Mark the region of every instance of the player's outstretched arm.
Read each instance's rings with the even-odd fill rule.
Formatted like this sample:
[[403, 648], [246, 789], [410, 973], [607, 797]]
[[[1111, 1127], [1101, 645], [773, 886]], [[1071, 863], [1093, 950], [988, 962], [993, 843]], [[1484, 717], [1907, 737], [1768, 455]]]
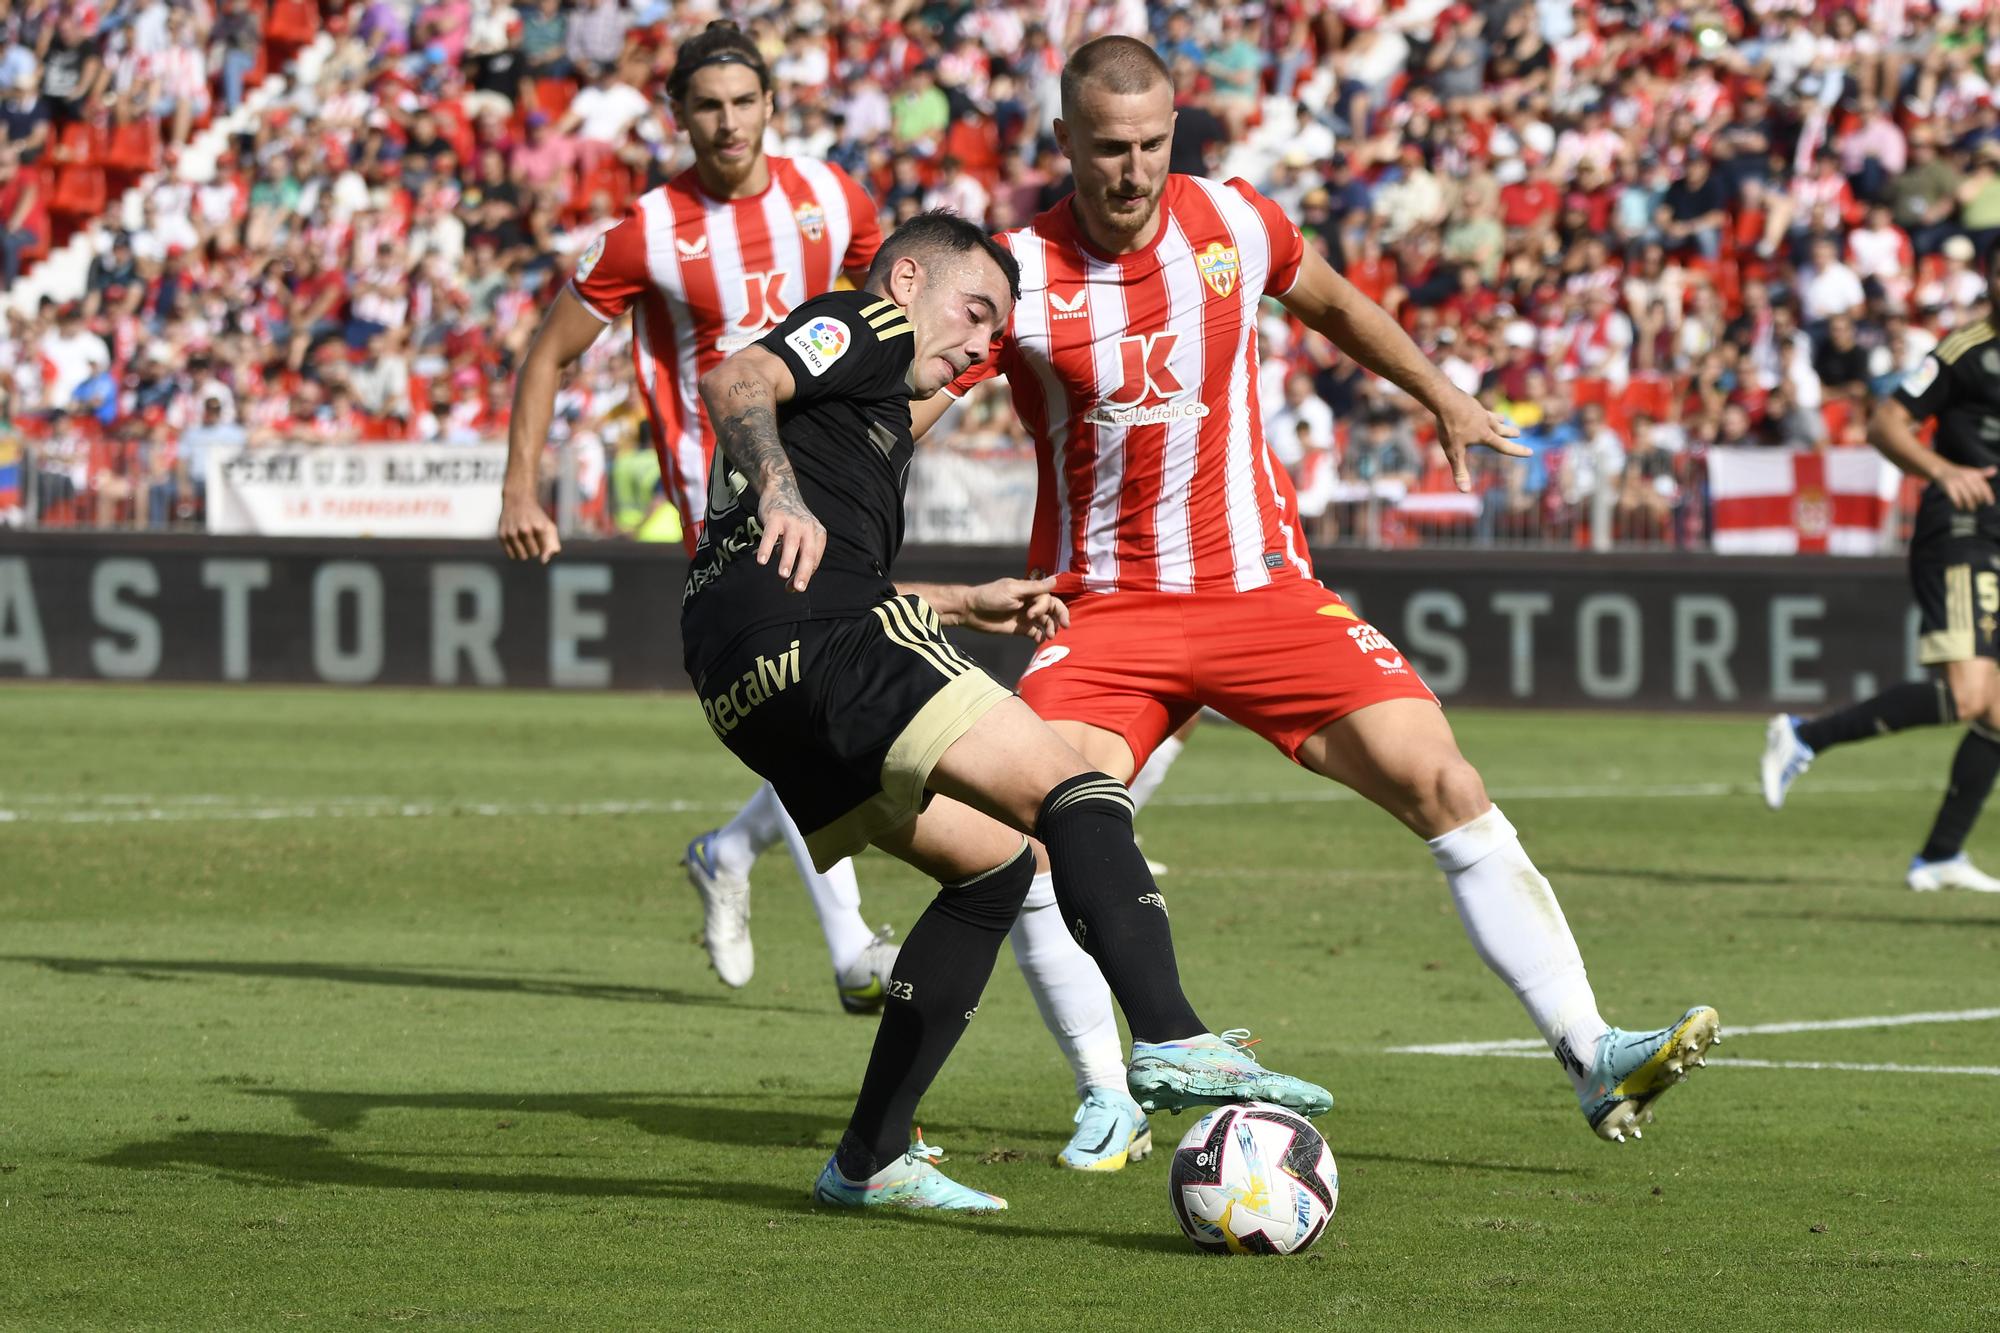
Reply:
[[978, 585], [956, 585], [898, 582], [898, 593], [921, 596], [937, 613], [942, 623], [997, 634], [1019, 634], [1041, 644], [1069, 625], [1068, 607], [1052, 592], [1056, 582], [1052, 578], [1029, 580], [1005, 578]]
[[1873, 446], [1903, 472], [1933, 482], [1941, 488], [1956, 509], [1971, 512], [1995, 504], [1995, 496], [1991, 481], [1996, 469], [1964, 467], [1953, 463], [1925, 447], [1916, 434], [1914, 417], [1906, 407], [1892, 397], [1884, 399], [1873, 412], [1868, 435]]
[[545, 564], [562, 549], [557, 527], [543, 510], [538, 499], [539, 466], [563, 372], [593, 344], [606, 326], [604, 320], [592, 314], [568, 288], [564, 288], [544, 315], [517, 376], [508, 437], [508, 456], [498, 537], [509, 558], [538, 560]]
[[1360, 365], [1397, 385], [1432, 412], [1438, 421], [1439, 438], [1459, 491], [1471, 489], [1466, 454], [1472, 446], [1484, 447], [1507, 456], [1526, 457], [1532, 452], [1514, 441], [1515, 426], [1455, 386], [1421, 351], [1390, 315], [1339, 275], [1315, 249], [1307, 246], [1295, 284], [1279, 299], [1303, 323], [1325, 336]]
[[795, 384], [790, 370], [778, 356], [755, 344], [737, 352], [700, 378], [699, 389], [717, 436], [717, 445], [731, 466], [750, 480], [758, 494], [762, 537], [757, 556], [758, 564], [769, 564], [774, 549], [779, 556], [778, 573], [803, 592], [823, 556], [827, 532], [806, 506], [779, 436], [776, 407], [794, 396]]

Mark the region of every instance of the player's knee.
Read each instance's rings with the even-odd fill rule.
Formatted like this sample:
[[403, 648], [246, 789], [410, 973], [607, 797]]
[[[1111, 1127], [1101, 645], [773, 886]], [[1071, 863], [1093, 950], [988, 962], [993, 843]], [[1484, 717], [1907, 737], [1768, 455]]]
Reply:
[[1123, 783], [1103, 772], [1085, 772], [1060, 782], [1049, 791], [1040, 806], [1035, 823], [1035, 835], [1045, 843], [1079, 820], [1109, 819], [1115, 823], [1122, 823], [1128, 837], [1134, 810], [1129, 792]]
[[991, 931], [1003, 933], [1011, 929], [1027, 897], [1034, 874], [1034, 858], [1028, 843], [1024, 839], [1015, 856], [1006, 862], [971, 878], [943, 886], [938, 899], [939, 910], [966, 923]]
[[1419, 818], [1428, 829], [1426, 836], [1433, 836], [1463, 826], [1482, 815], [1491, 804], [1478, 771], [1461, 756], [1455, 754], [1428, 767], [1421, 776], [1413, 793]]
[[1996, 692], [1989, 672], [1955, 673], [1947, 678], [1946, 691], [1955, 720], [1966, 722], [1983, 719], [1991, 720], [1992, 715], [2000, 712], [2000, 692]]

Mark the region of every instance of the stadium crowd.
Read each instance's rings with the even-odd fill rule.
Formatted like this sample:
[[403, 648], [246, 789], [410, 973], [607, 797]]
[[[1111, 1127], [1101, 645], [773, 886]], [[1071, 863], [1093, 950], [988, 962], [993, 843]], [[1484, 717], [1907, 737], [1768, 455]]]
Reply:
[[[887, 223], [942, 203], [997, 230], [1023, 223], [1066, 192], [1064, 165], [1048, 134], [1064, 49], [1114, 30], [1149, 37], [1173, 70], [1179, 102], [1175, 170], [1245, 178], [1282, 204], [1350, 280], [1393, 312], [1454, 380], [1511, 416], [1536, 454], [1523, 464], [1484, 460], [1474, 498], [1453, 497], [1416, 406], [1273, 313], [1262, 331], [1267, 432], [1324, 539], [1566, 539], [1609, 521], [1623, 538], [1698, 545], [1704, 534], [1703, 455], [1714, 446], [1850, 447], [1863, 443], [1868, 409], [1950, 331], [1984, 315], [1983, 255], [2000, 234], [2000, 6], [1985, 0], [1673, 0], [1660, 4], [1415, 0], [1193, 0], [1179, 7], [1079, 0], [804, 2], [729, 7], [765, 51], [778, 85], [770, 151], [838, 161], [878, 200]], [[7, 309], [0, 335], [0, 433], [25, 443], [40, 521], [161, 526], [200, 521], [204, 457], [216, 445], [294, 440], [476, 441], [504, 436], [511, 366], [574, 260], [637, 195], [686, 165], [661, 89], [676, 43], [716, 15], [716, 6], [660, 0], [366, 0], [0, 0], [0, 253], [8, 280], [99, 214], [101, 247], [78, 300]], [[644, 521], [657, 477], [629, 391], [627, 334], [602, 339], [560, 402], [556, 427], [591, 525], [630, 532]], [[996, 399], [927, 447], [1003, 454], [1024, 445]], [[216, 124], [230, 130], [211, 177], [182, 163], [182, 147]], [[243, 124], [226, 120], [273, 70], [293, 81]]]

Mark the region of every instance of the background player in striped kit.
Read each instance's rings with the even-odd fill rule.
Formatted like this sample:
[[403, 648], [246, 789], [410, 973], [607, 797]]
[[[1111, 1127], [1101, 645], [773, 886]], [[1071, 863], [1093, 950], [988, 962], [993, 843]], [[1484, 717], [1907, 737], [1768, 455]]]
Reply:
[[[1246, 184], [1169, 174], [1175, 114], [1169, 71], [1147, 44], [1110, 35], [1080, 46], [1065, 67], [1056, 136], [1075, 173], [1076, 192], [1002, 240], [1021, 265], [1021, 293], [997, 356], [970, 368], [954, 392], [1001, 371], [1039, 449], [1044, 493], [1034, 550], [1048, 553], [1072, 620], [1037, 656], [1019, 692], [1094, 767], [1126, 781], [1164, 737], [1205, 705], [1260, 733], [1296, 762], [1370, 798], [1427, 841], [1478, 955], [1513, 989], [1569, 1076], [1589, 1126], [1602, 1137], [1623, 1140], [1719, 1033], [1715, 1010], [1697, 1005], [1662, 1030], [1627, 1034], [1604, 1023], [1561, 907], [1456, 743], [1437, 701], [1392, 643], [1317, 582], [1282, 471], [1264, 441], [1257, 396], [1257, 306], [1266, 295], [1431, 410], [1460, 489], [1470, 488], [1465, 454], [1474, 445], [1519, 457], [1510, 426], [1450, 383], [1390, 317], [1310, 250], [1285, 212]], [[1048, 916], [1048, 885], [1036, 884], [1022, 921]], [[919, 436], [942, 412], [933, 401], [915, 408]], [[1102, 994], [1077, 987], [1065, 998], [1109, 1010]], [[1038, 949], [1064, 948], [1059, 928], [1043, 932]]]
[[[667, 484], [692, 547], [705, 507], [715, 436], [698, 397], [698, 378], [842, 278], [859, 283], [882, 243], [874, 204], [838, 167], [763, 153], [764, 127], [770, 113], [769, 76], [754, 45], [731, 25], [718, 24], [682, 45], [669, 89], [677, 121], [689, 134], [696, 165], [638, 201], [624, 220], [584, 254], [574, 280], [547, 313], [519, 378], [510, 438], [510, 466], [500, 536], [510, 556], [547, 560], [560, 550], [559, 536], [534, 499], [535, 470], [561, 373], [623, 312], [634, 319], [634, 368]], [[697, 837], [688, 849], [687, 868], [704, 900], [704, 937], [711, 959], [724, 982], [739, 987], [752, 977], [748, 871], [757, 854], [783, 839], [792, 855], [823, 927], [842, 1005], [855, 1013], [878, 1009], [896, 948], [863, 924], [853, 866], [846, 860], [819, 874], [793, 820], [767, 783], [727, 825]], [[1124, 1094], [1124, 1054], [1105, 984], [1088, 957], [1074, 949], [1038, 949], [1017, 933], [1015, 952], [1046, 1020], [1076, 1074], [1080, 1097], [1107, 1078]], [[1080, 1110], [1074, 1136], [1057, 1160], [1076, 1169], [1117, 1169], [1146, 1150], [1147, 1141], [1111, 1143]], [[1091, 996], [1079, 1004], [1064, 997], [1079, 987]], [[1081, 1027], [1067, 1016], [1089, 1015]]]

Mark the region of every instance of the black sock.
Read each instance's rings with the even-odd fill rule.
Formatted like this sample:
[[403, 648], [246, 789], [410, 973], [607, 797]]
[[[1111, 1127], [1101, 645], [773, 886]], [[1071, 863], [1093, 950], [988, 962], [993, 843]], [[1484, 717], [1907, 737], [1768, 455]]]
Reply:
[[1941, 678], [1931, 681], [1909, 682], [1895, 686], [1846, 708], [1801, 722], [1796, 730], [1800, 740], [1817, 754], [1832, 746], [1919, 726], [1936, 725], [1956, 721], [1956, 709], [1948, 681]]
[[1000, 950], [1021, 910], [1034, 876], [1034, 858], [1025, 843], [1016, 858], [969, 881], [944, 886], [902, 943], [888, 983], [888, 997], [854, 1113], [835, 1156], [840, 1170], [850, 1181], [863, 1181], [908, 1149], [916, 1107], [970, 1021]]
[[2000, 772], [2000, 734], [1978, 722], [1970, 723], [1952, 762], [1949, 786], [1921, 856], [1926, 861], [1945, 861], [1959, 854]]
[[1092, 772], [1069, 779], [1050, 792], [1041, 807], [1036, 832], [1048, 852], [1057, 900], [1073, 935], [1097, 963], [1125, 1015], [1134, 1040], [1156, 1042], [1184, 1038], [1207, 1030], [1180, 989], [1168, 917], [1164, 902], [1133, 839], [1133, 807], [1128, 789], [1104, 773]]

